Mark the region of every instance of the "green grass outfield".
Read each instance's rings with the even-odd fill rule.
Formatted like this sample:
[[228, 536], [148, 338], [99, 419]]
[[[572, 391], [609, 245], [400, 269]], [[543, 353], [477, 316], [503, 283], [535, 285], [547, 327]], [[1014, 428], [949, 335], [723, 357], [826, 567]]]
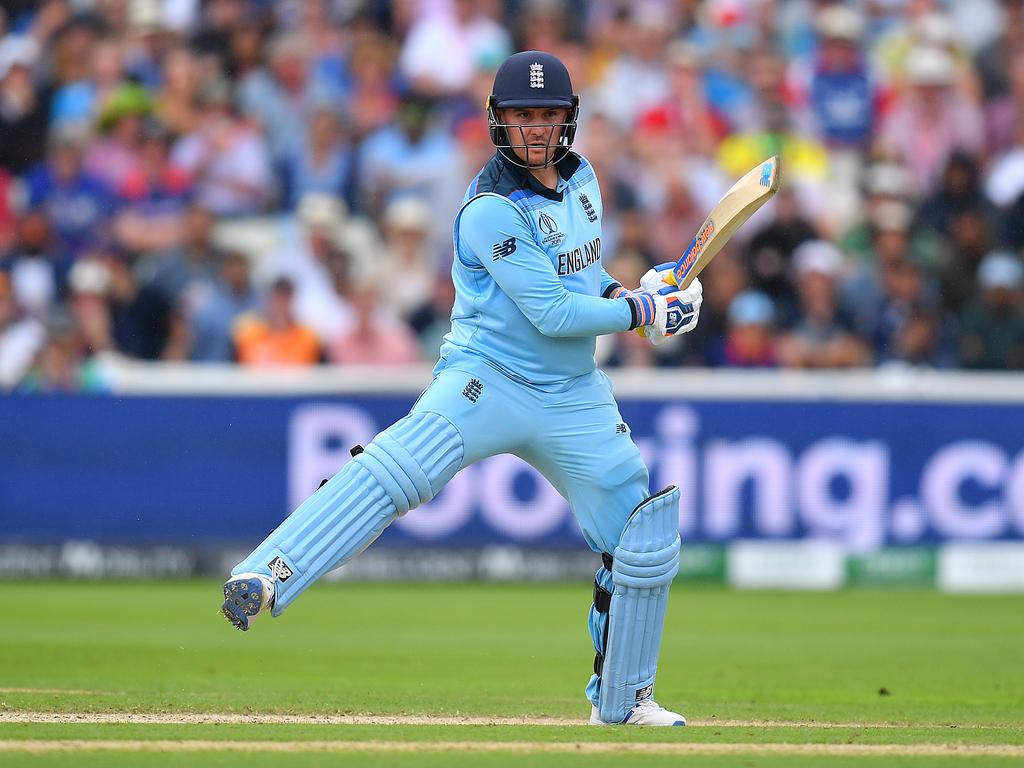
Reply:
[[582, 725], [590, 711], [581, 694], [593, 657], [584, 621], [590, 597], [589, 585], [466, 585], [318, 584], [280, 619], [259, 618], [250, 634], [235, 631], [218, 615], [219, 584], [209, 581], [116, 583], [111, 582], [1, 582], [4, 609], [0, 617], [0, 766], [221, 766], [257, 759], [289, 765], [430, 766], [611, 765], [814, 766], [1024, 766], [1024, 596], [956, 596], [921, 590], [851, 591], [818, 594], [741, 592], [677, 584], [667, 620], [657, 699], [686, 713], [692, 725], [684, 729], [593, 728]]

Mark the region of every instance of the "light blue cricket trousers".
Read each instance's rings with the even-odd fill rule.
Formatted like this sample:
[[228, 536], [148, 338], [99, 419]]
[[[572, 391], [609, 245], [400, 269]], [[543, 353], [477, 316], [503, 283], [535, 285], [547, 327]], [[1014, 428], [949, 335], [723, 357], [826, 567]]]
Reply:
[[[463, 355], [448, 360], [407, 416], [385, 430], [292, 513], [253, 553], [233, 569], [232, 573], [256, 572], [274, 576], [278, 580], [273, 613], [276, 617], [317, 578], [363, 551], [395, 518], [436, 495], [457, 470], [490, 456], [505, 453], [516, 455], [537, 469], [569, 503], [589, 546], [597, 553], [614, 553], [627, 518], [649, 495], [649, 474], [614, 402], [610, 380], [600, 370], [553, 385], [533, 386], [516, 382], [480, 358]], [[590, 608], [589, 629], [597, 652], [603, 653], [608, 616]], [[597, 569], [597, 580], [605, 590], [612, 591], [611, 573], [603, 567]], [[596, 703], [598, 679], [594, 674], [587, 688], [588, 699]]]

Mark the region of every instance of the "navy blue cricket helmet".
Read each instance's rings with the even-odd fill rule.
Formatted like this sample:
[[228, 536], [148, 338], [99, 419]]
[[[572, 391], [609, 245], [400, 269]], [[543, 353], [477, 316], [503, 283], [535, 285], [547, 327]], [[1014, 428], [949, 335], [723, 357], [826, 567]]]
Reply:
[[[511, 56], [503, 62], [496, 73], [493, 88], [486, 105], [490, 136], [493, 144], [504, 157], [521, 167], [544, 167], [558, 162], [568, 153], [576, 133], [580, 99], [573, 91], [569, 72], [563, 63], [552, 54], [540, 51], [524, 51]], [[551, 123], [548, 142], [556, 127], [562, 129], [550, 161], [540, 166], [531, 166], [521, 160], [512, 150], [528, 146], [520, 130], [521, 143], [515, 144], [509, 132], [510, 124], [499, 121], [496, 110], [515, 107], [530, 108], [560, 107], [569, 109], [569, 113], [565, 123]]]

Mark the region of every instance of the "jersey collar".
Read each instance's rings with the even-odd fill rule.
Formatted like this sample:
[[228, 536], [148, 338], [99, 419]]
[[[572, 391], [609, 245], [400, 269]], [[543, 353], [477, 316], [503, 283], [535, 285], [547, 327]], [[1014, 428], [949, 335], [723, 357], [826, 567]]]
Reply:
[[558, 190], [551, 190], [542, 184], [526, 169], [513, 163], [501, 153], [496, 153], [505, 165], [515, 176], [523, 188], [548, 199], [559, 202], [563, 201], [563, 190], [568, 186], [564, 183], [569, 180], [579, 168], [582, 162], [580, 156], [571, 151], [555, 164], [559, 177]]

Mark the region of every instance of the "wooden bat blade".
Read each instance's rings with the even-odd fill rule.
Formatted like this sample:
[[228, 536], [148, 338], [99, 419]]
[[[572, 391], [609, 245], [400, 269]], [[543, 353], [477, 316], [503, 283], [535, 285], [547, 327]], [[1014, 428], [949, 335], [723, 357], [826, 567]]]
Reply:
[[752, 169], [737, 181], [717, 203], [673, 269], [672, 276], [676, 285], [682, 289], [686, 289], [728, 241], [734, 232], [757, 210], [775, 194], [779, 186], [779, 156], [773, 156]]

